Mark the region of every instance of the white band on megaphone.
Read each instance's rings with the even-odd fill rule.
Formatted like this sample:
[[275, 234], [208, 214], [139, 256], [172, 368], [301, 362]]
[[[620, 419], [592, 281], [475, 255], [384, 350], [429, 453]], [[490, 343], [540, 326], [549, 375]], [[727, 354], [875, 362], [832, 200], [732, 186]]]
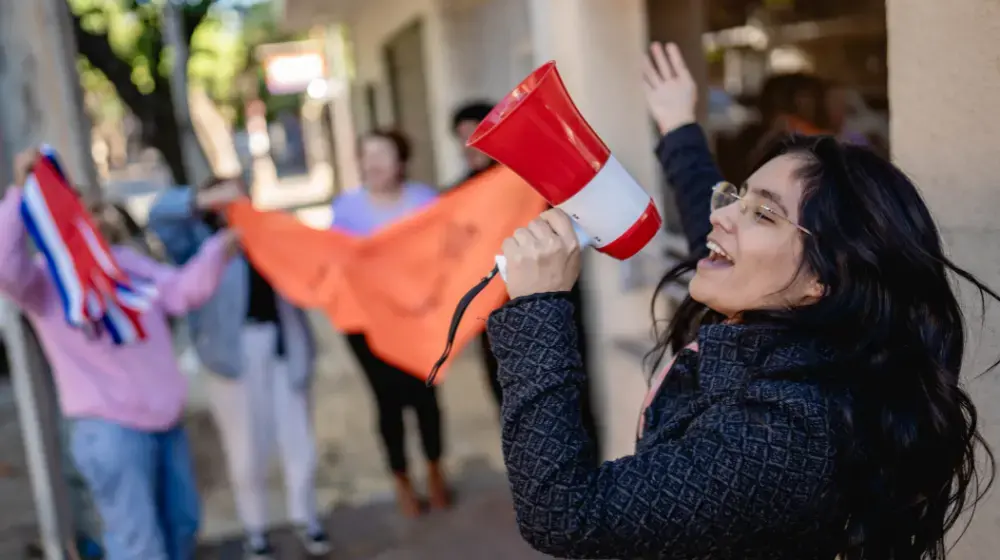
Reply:
[[568, 199], [556, 205], [581, 224], [585, 224], [593, 239], [593, 245], [599, 249], [619, 239], [639, 220], [650, 204], [650, 196], [634, 179], [616, 158], [612, 154], [605, 164], [585, 186]]
[[[573, 224], [577, 237], [578, 242], [581, 248], [584, 248], [593, 245], [594, 241], [587, 233], [582, 230], [578, 224], [575, 221]], [[506, 271], [507, 262], [505, 256], [501, 255], [497, 255], [495, 258], [495, 264], [502, 279], [506, 282], [507, 278], [507, 269]]]

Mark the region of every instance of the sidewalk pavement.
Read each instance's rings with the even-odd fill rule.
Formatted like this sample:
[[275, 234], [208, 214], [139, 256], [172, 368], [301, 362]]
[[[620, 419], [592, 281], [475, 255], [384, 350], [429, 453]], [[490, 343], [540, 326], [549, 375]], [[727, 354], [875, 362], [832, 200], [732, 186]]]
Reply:
[[[473, 558], [479, 560], [528, 560], [547, 557], [532, 550], [517, 534], [506, 481], [503, 475], [482, 464], [468, 466], [456, 481], [456, 503], [452, 511], [431, 513], [419, 519], [409, 521], [397, 515], [393, 503], [378, 503], [355, 507], [349, 506], [335, 509], [325, 520], [335, 550], [327, 558], [339, 560], [464, 560]], [[198, 560], [240, 560], [241, 544], [237, 538], [205, 544], [198, 553]], [[306, 560], [307, 556], [290, 530], [286, 527], [274, 531], [273, 540], [281, 560]]]

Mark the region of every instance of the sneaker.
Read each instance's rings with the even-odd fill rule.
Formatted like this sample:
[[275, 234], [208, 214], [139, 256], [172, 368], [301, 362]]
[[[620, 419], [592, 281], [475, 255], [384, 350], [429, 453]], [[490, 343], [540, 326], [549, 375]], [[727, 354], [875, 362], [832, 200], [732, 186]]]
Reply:
[[316, 529], [312, 530], [300, 529], [298, 532], [299, 538], [303, 546], [308, 553], [313, 556], [320, 556], [328, 554], [332, 549], [328, 536], [322, 529]]
[[250, 538], [245, 541], [243, 546], [244, 550], [244, 560], [275, 560], [275, 551], [266, 538]]

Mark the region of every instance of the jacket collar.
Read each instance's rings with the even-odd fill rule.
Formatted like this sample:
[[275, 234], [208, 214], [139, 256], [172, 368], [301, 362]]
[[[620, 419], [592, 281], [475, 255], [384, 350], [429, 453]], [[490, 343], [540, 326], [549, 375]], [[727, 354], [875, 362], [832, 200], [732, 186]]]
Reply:
[[796, 333], [783, 326], [769, 325], [742, 325], [716, 324], [699, 328], [697, 362], [699, 383], [704, 391], [711, 392], [722, 391], [743, 385], [754, 377], [766, 377], [802, 369], [820, 368], [835, 361], [837, 352], [817, 338]]

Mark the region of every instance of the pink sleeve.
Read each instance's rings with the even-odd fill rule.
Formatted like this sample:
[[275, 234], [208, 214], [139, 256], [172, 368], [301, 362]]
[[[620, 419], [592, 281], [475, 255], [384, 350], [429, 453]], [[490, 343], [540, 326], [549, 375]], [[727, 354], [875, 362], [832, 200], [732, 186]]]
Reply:
[[20, 205], [22, 197], [22, 189], [11, 185], [0, 203], [0, 291], [22, 309], [28, 311], [38, 311], [43, 306], [47, 293], [48, 284], [45, 280], [44, 265], [33, 258], [27, 246], [27, 234], [20, 213]]
[[131, 249], [121, 249], [115, 252], [120, 265], [129, 272], [146, 277], [153, 281], [159, 292], [159, 301], [167, 313], [173, 315], [183, 315], [203, 305], [214, 293], [229, 262], [229, 253], [222, 234], [216, 234], [205, 242], [199, 251], [188, 263], [181, 267], [175, 267], [160, 263]]

